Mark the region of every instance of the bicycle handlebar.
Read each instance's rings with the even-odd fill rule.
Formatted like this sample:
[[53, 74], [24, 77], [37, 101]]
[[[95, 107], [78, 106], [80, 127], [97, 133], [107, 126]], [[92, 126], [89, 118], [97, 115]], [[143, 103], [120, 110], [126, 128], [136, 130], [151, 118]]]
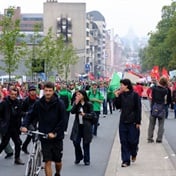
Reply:
[[43, 137], [41, 138], [48, 138], [48, 134], [43, 133], [36, 130], [37, 131], [34, 131], [28, 130], [26, 134], [31, 136], [38, 135]]

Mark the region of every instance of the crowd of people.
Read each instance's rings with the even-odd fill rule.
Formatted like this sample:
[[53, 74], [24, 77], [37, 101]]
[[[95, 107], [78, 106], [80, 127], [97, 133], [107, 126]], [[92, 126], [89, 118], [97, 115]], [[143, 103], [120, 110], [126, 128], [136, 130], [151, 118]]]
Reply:
[[[43, 160], [45, 164], [45, 172], [46, 176], [52, 176], [52, 170], [51, 163], [55, 162], [55, 176], [60, 176], [62, 165], [63, 142], [64, 136], [68, 134], [68, 126], [70, 113], [75, 114], [75, 118], [71, 132], [70, 139], [72, 140], [75, 151], [75, 164], [79, 164], [82, 159], [85, 165], [90, 165], [90, 146], [93, 136], [97, 135], [98, 126], [100, 125], [99, 118], [101, 110], [101, 106], [103, 103], [103, 118], [108, 114], [107, 105], [109, 103], [111, 115], [114, 108], [112, 92], [108, 92], [108, 83], [100, 82], [102, 83], [92, 82], [91, 84], [78, 82], [63, 82], [57, 83], [47, 82], [45, 83], [41, 83], [37, 85], [33, 83], [19, 85], [18, 83], [10, 84], [0, 85], [0, 130], [1, 138], [0, 149], [0, 153], [4, 150], [6, 153], [5, 159], [14, 156], [14, 163], [18, 165], [23, 165], [25, 164], [20, 157], [21, 150], [26, 154], [30, 154], [28, 148], [32, 138], [28, 135], [24, 141], [21, 138], [21, 132], [25, 133], [30, 129], [34, 130], [38, 129], [40, 132], [48, 134], [48, 139], [41, 139], [41, 143], [43, 156]], [[11, 138], [15, 147], [13, 152], [10, 142], [9, 142]], [[107, 97], [109, 93], [111, 97]], [[101, 89], [99, 88], [101, 83]]]
[[[12, 84], [0, 85], [0, 135], [1, 139], [0, 148], [0, 154], [3, 150], [6, 154], [5, 158], [12, 157], [14, 154], [14, 163], [18, 165], [25, 165], [20, 156], [21, 149], [24, 153], [29, 154], [28, 147], [31, 141], [31, 137], [27, 136], [23, 142], [20, 137], [21, 132], [26, 132], [30, 129], [34, 130], [38, 129], [40, 132], [48, 134], [48, 139], [41, 139], [41, 143], [43, 155], [43, 160], [45, 164], [45, 172], [46, 176], [52, 176], [52, 170], [51, 163], [55, 162], [55, 176], [60, 176], [62, 165], [63, 144], [64, 136], [68, 134], [68, 127], [70, 114], [74, 114], [75, 118], [72, 126], [70, 138], [73, 144], [75, 155], [75, 164], [79, 164], [82, 160], [86, 166], [90, 164], [90, 146], [93, 136], [98, 136], [98, 128], [100, 124], [99, 119], [102, 113], [102, 117], [106, 118], [107, 114], [112, 114], [115, 109], [120, 109], [119, 132], [121, 147], [121, 151], [122, 167], [126, 167], [136, 160], [137, 154], [139, 149], [140, 127], [142, 116], [142, 108], [141, 101], [143, 88], [140, 84], [133, 85], [129, 79], [120, 79], [120, 88], [117, 90], [112, 90], [108, 81], [79, 82], [74, 81], [68, 82], [62, 82], [56, 83], [48, 82], [36, 84], [32, 83], [27, 83], [20, 85], [18, 83]], [[159, 120], [159, 125], [156, 142], [161, 143], [164, 131], [164, 121], [168, 116], [168, 109], [171, 105], [174, 110], [176, 118], [176, 85], [171, 91], [167, 78], [161, 77], [159, 81], [149, 87], [147, 91], [148, 99], [150, 102], [151, 111], [148, 130], [148, 137], [147, 139], [149, 143], [154, 142], [153, 136], [156, 120]], [[162, 117], [156, 116], [152, 115], [152, 110], [155, 103], [163, 105], [164, 112]], [[14, 152], [10, 144], [10, 140], [11, 138], [15, 146]]]

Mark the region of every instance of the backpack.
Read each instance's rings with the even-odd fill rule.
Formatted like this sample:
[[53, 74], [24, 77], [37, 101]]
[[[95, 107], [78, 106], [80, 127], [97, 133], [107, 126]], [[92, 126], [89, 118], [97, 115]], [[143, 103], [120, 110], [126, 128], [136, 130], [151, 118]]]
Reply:
[[161, 119], [165, 117], [165, 109], [164, 104], [162, 104], [154, 103], [152, 106], [151, 111], [151, 115], [156, 118]]
[[60, 95], [60, 99], [63, 100], [64, 103], [66, 108], [67, 109], [69, 105], [69, 100], [67, 95]]

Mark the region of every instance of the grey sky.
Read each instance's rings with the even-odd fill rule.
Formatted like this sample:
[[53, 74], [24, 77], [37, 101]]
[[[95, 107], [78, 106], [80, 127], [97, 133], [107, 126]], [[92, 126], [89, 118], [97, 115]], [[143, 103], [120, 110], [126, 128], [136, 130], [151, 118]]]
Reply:
[[[87, 12], [93, 10], [97, 10], [103, 14], [106, 20], [107, 28], [111, 29], [112, 28], [115, 30], [113, 31], [121, 36], [122, 36], [126, 34], [129, 28], [133, 28], [133, 29], [138, 36], [146, 36], [148, 32], [153, 31], [154, 31], [156, 26], [158, 22], [161, 18], [161, 10], [164, 5], [170, 5], [172, 1], [170, 0], [58, 0], [58, 2], [85, 2], [87, 5]], [[46, 2], [46, 0], [0, 0], [0, 12], [3, 13], [3, 9], [8, 7], [11, 6], [20, 6], [21, 8], [22, 13], [42, 13], [43, 11], [43, 2]]]

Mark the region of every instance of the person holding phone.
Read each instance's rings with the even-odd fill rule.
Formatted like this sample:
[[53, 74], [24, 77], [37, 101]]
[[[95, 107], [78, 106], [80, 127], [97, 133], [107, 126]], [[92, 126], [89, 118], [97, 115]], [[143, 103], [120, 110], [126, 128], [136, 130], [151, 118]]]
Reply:
[[[75, 151], [75, 164], [79, 164], [81, 160], [85, 159], [84, 160], [84, 164], [86, 165], [90, 165], [90, 145], [92, 138], [92, 121], [94, 112], [92, 103], [89, 100], [87, 94], [85, 90], [78, 90], [76, 93], [75, 100], [72, 107], [71, 112], [73, 114], [75, 114], [75, 118], [72, 129], [70, 138], [73, 142], [74, 147]], [[82, 142], [83, 149], [82, 150], [81, 144], [81, 140]]]
[[121, 110], [119, 126], [119, 134], [121, 146], [121, 152], [122, 162], [121, 167], [125, 167], [130, 166], [131, 160], [133, 163], [136, 159], [138, 150], [139, 137], [140, 133], [141, 115], [141, 99], [137, 93], [133, 91], [132, 82], [128, 79], [123, 79], [119, 81], [121, 85], [119, 90], [114, 91], [116, 97], [114, 102], [116, 106], [116, 108]]

